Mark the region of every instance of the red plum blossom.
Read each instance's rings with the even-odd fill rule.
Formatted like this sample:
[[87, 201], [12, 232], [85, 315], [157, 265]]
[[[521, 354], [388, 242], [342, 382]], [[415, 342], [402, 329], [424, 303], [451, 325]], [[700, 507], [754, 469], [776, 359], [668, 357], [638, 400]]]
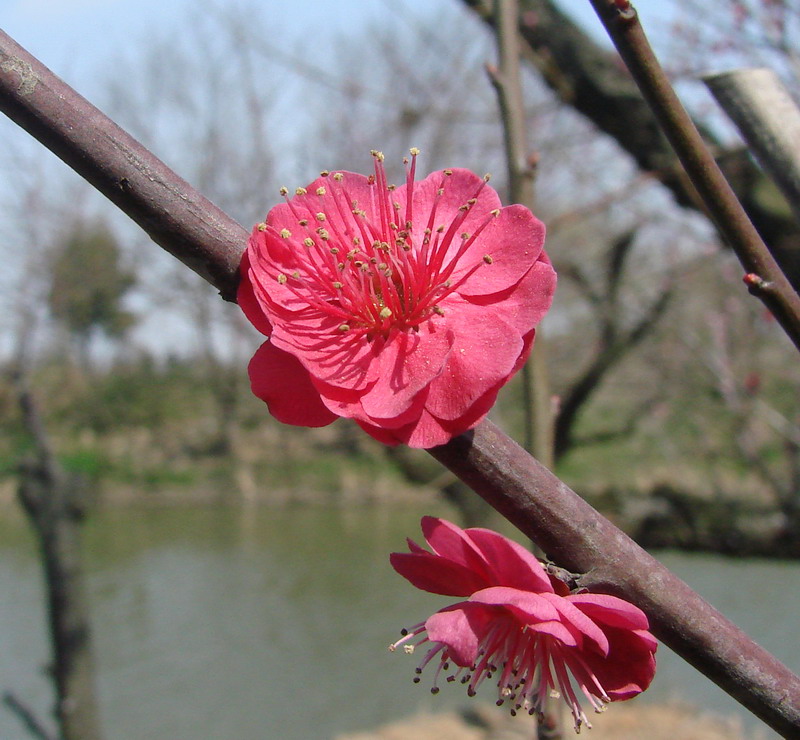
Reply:
[[393, 553], [390, 557], [394, 569], [421, 590], [463, 599], [442, 609], [409, 630], [390, 649], [403, 646], [409, 654], [421, 647], [427, 648], [417, 668], [418, 675], [429, 662], [437, 665], [432, 692], [437, 694], [439, 677], [445, 673], [447, 681], [461, 680], [471, 697], [485, 679], [497, 682], [498, 705], [509, 705], [513, 715], [520, 711], [541, 715], [545, 697], [562, 695], [573, 715], [576, 731], [583, 725], [591, 727], [578, 699], [580, 693], [596, 711], [602, 711], [607, 703], [631, 698], [646, 689], [654, 676], [657, 642], [650, 633], [646, 615], [634, 605], [611, 595], [571, 592], [564, 582], [549, 574], [527, 549], [495, 532], [478, 528], [462, 529], [440, 518], [424, 517], [421, 526], [430, 551], [409, 540], [410, 553]]
[[499, 390], [527, 360], [537, 325], [551, 304], [556, 282], [555, 273], [543, 249], [545, 226], [520, 204], [502, 208], [498, 194], [482, 178], [465, 169], [442, 170], [415, 183], [416, 151], [412, 148], [404, 185], [388, 184], [381, 152], [374, 152], [375, 174], [368, 176], [345, 171], [325, 172], [314, 182], [285, 197], [252, 232], [240, 269], [239, 304], [252, 323], [268, 337], [248, 366], [252, 389], [279, 421], [299, 426], [326, 426], [338, 417], [352, 418], [372, 436], [385, 443], [424, 448], [436, 446], [477, 425], [491, 409]]

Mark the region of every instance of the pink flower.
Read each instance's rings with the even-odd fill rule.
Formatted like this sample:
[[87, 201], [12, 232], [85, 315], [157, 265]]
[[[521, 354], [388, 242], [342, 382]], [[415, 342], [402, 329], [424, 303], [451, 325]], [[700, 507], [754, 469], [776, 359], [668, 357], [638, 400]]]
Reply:
[[648, 619], [638, 607], [608, 594], [571, 593], [563, 582], [548, 575], [535, 557], [520, 545], [490, 530], [474, 528], [464, 530], [442, 519], [424, 517], [421, 528], [432, 553], [408, 540], [410, 553], [393, 553], [390, 558], [394, 569], [421, 590], [467, 599], [447, 606], [408, 631], [389, 650], [404, 645], [407, 653], [422, 645], [429, 646], [417, 669], [418, 674], [431, 661], [438, 661], [432, 692], [437, 694], [439, 674], [450, 672], [446, 681], [461, 680], [471, 697], [484, 680], [497, 678], [498, 706], [508, 702], [514, 715], [519, 709], [533, 714], [541, 712], [543, 699], [550, 695], [562, 695], [571, 709], [577, 731], [583, 723], [591, 727], [579, 702], [575, 684], [597, 712], [609, 702], [628, 699], [647, 689], [654, 675], [657, 642], [648, 630]]
[[339, 416], [354, 418], [370, 435], [388, 444], [403, 442], [415, 447], [436, 446], [475, 426], [487, 414], [499, 390], [523, 364], [531, 349], [535, 327], [551, 305], [556, 276], [543, 250], [544, 226], [523, 206], [502, 207], [497, 193], [483, 179], [464, 169], [440, 171], [415, 184], [416, 150], [412, 150], [405, 185], [388, 186], [380, 152], [374, 152], [376, 175], [368, 177], [350, 172], [326, 173], [269, 212], [265, 222], [255, 227], [242, 262], [238, 302], [251, 322], [268, 337], [248, 366], [253, 391], [282, 423], [323, 427]]

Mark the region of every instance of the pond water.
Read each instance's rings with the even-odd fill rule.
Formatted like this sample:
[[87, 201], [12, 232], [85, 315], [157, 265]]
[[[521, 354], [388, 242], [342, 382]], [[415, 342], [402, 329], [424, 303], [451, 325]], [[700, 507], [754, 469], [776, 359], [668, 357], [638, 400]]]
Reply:
[[[417, 711], [469, 705], [461, 687], [447, 686], [432, 698], [424, 675], [420, 686], [410, 682], [417, 659], [385, 650], [402, 626], [415, 623], [445, 603], [446, 599], [418, 592], [390, 569], [386, 554], [403, 548], [406, 535], [418, 539], [420, 511], [404, 508], [296, 509], [183, 507], [110, 510], [95, 515], [85, 528], [85, 546], [103, 726], [108, 740], [324, 740], [346, 730], [364, 729]], [[665, 552], [659, 558], [796, 672], [800, 667], [800, 642], [797, 638], [800, 563], [730, 560]], [[0, 523], [0, 691], [10, 690], [46, 716], [53, 698], [45, 673], [48, 651], [39, 564], [27, 525], [21, 518], [5, 516]], [[659, 650], [659, 670], [652, 688], [639, 701], [682, 700], [725, 715], [739, 713], [748, 729], [764, 728], [735, 702], [662, 646]], [[15, 717], [0, 706], [0, 739], [15, 740], [27, 737]], [[491, 703], [491, 691], [478, 694]], [[756, 736], [777, 737], [764, 729]]]

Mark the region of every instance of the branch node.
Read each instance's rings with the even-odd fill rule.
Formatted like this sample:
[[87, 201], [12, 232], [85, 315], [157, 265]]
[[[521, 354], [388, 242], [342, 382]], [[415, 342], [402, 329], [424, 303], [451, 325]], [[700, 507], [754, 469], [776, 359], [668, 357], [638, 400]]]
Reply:
[[743, 281], [748, 288], [749, 292], [754, 295], [763, 295], [772, 291], [774, 287], [774, 283], [766, 280], [757, 274], [752, 272], [744, 274]]

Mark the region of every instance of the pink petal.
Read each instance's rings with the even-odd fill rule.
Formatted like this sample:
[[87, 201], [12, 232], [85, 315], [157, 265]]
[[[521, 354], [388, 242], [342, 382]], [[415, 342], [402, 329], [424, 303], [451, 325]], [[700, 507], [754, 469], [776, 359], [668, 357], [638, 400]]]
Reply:
[[272, 340], [276, 346], [295, 355], [313, 377], [342, 389], [365, 391], [377, 378], [376, 354], [378, 350], [377, 342], [369, 343], [358, 337], [339, 331], [337, 321], [330, 317], [323, 317], [318, 326], [302, 327], [298, 322], [273, 324]]
[[540, 594], [514, 588], [502, 586], [492, 586], [476, 592], [470, 598], [470, 602], [506, 607], [515, 609], [518, 621], [522, 624], [535, 624], [540, 622], [561, 621], [561, 615], [553, 603], [544, 597], [548, 594]]
[[496, 610], [490, 606], [461, 603], [442, 610], [429, 617], [425, 624], [429, 639], [447, 645], [449, 656], [457, 665], [466, 667], [474, 664], [481, 641], [489, 625], [496, 614]]
[[584, 637], [589, 638], [594, 644], [597, 650], [604, 655], [608, 655], [609, 647], [608, 640], [602, 629], [591, 619], [573, 604], [568, 597], [564, 597], [554, 594], [543, 594], [543, 597], [550, 601], [560, 613], [562, 622], [579, 636], [581, 644]]
[[392, 553], [389, 558], [393, 568], [415, 586], [422, 590], [448, 596], [465, 597], [486, 585], [483, 578], [472, 570], [458, 563], [426, 552], [420, 553]]
[[[433, 172], [414, 186], [413, 211], [415, 225], [420, 231], [427, 226], [432, 208], [436, 202], [436, 210], [432, 228], [444, 226], [446, 232], [453, 220], [464, 218], [457, 231], [455, 240], [448, 253], [445, 262], [452, 258], [460, 245], [459, 235], [464, 232], [474, 233], [479, 225], [495, 210], [502, 207], [498, 194], [493, 188], [485, 186], [483, 179], [471, 171], [461, 168], [453, 168], [449, 176], [443, 175], [442, 171]], [[460, 209], [479, 191], [476, 200], [466, 214]], [[398, 188], [397, 199], [405, 206], [405, 186]], [[437, 191], [442, 186], [444, 193], [437, 197]]]
[[436, 555], [458, 563], [480, 574], [483, 579], [481, 587], [493, 585], [488, 576], [490, 569], [484, 557], [469, 536], [468, 531], [444, 519], [425, 515], [421, 520], [421, 528], [426, 541]]
[[370, 390], [360, 400], [366, 414], [373, 419], [390, 419], [398, 416], [406, 410], [419, 392], [439, 375], [450, 353], [454, 335], [440, 322], [431, 320], [423, 323], [417, 332], [409, 331], [393, 331], [375, 360], [377, 380]]
[[[480, 234], [461, 260], [451, 279], [455, 285], [477, 264], [477, 268], [458, 288], [458, 293], [465, 296], [482, 295], [500, 292], [518, 283], [539, 258], [543, 248], [545, 233], [544, 225], [525, 206], [513, 205], [502, 209], [498, 217], [493, 219]], [[488, 256], [492, 262], [483, 261]]]
[[523, 349], [523, 342], [520, 334], [497, 314], [463, 301], [456, 310], [452, 310], [445, 318], [454, 335], [453, 348], [440, 375], [431, 385], [426, 408], [434, 416], [443, 420], [453, 420], [464, 416], [473, 404], [490, 389], [503, 383], [509, 378]]
[[256, 297], [250, 275], [250, 263], [248, 254], [246, 250], [242, 257], [239, 269], [240, 275], [240, 280], [237, 292], [237, 302], [247, 318], [256, 329], [267, 336], [271, 335], [272, 327]]
[[[607, 658], [591, 650], [582, 652], [581, 657], [588, 671], [595, 675], [612, 700], [623, 700], [631, 698], [647, 688], [654, 677], [656, 665], [654, 640], [650, 634], [640, 630], [631, 630], [608, 627], [605, 630], [610, 646]], [[573, 672], [578, 674], [578, 668], [572, 667]]]
[[319, 395], [311, 383], [308, 373], [294, 356], [275, 347], [268, 341], [261, 345], [251, 360], [248, 369], [253, 394], [267, 403], [270, 413], [283, 423], [302, 426], [317, 427], [328, 425], [337, 418], [322, 403]]
[[463, 428], [457, 424], [443, 421], [438, 419], [423, 408], [418, 419], [399, 428], [385, 429], [376, 425], [359, 421], [359, 425], [370, 435], [384, 444], [393, 445], [403, 443], [412, 448], [421, 449], [427, 449], [448, 443], [453, 437], [478, 423], [488, 410], [484, 411], [482, 415]]
[[480, 528], [468, 528], [465, 533], [481, 552], [489, 567], [489, 576], [494, 585], [511, 587], [534, 592], [552, 592], [552, 586], [541, 564], [530, 551], [519, 544], [491, 530]]
[[649, 629], [649, 621], [643, 611], [634, 605], [620, 598], [605, 594], [580, 593], [582, 594], [573, 594], [568, 597], [571, 603], [594, 620], [606, 625], [630, 629]]
[[475, 309], [493, 313], [501, 317], [521, 334], [526, 334], [541, 321], [551, 306], [556, 286], [556, 274], [543, 252], [541, 257], [519, 281], [503, 291], [491, 294], [470, 296], [453, 295], [448, 298], [446, 305], [451, 306], [452, 314], [457, 315], [461, 312], [463, 303], [467, 303]]

